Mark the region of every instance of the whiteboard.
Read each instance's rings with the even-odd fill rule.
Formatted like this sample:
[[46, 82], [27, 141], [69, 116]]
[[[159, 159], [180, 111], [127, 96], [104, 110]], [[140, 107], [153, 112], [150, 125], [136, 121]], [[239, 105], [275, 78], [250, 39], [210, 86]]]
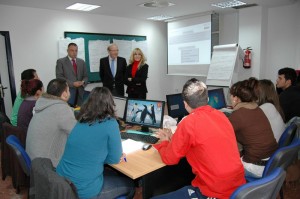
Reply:
[[231, 86], [232, 82], [233, 81], [237, 80], [238, 68], [241, 63], [242, 58], [243, 56], [243, 52], [239, 45], [237, 44], [230, 44], [226, 45], [222, 45], [214, 46], [213, 50], [213, 54], [207, 77], [207, 79], [206, 84], [212, 86], [223, 86], [227, 87]]

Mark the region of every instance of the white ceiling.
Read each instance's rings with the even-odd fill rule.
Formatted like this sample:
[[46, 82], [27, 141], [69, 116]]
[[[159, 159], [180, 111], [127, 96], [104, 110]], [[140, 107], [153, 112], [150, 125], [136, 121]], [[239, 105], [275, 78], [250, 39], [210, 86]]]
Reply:
[[[6, 5], [37, 8], [54, 10], [58, 10], [68, 12], [79, 12], [66, 10], [64, 9], [74, 3], [85, 3], [89, 4], [100, 5], [101, 7], [92, 11], [87, 13], [106, 15], [122, 17], [140, 19], [146, 19], [146, 18], [158, 15], [166, 15], [176, 17], [210, 11], [223, 12], [232, 12], [236, 10], [232, 8], [221, 9], [223, 10], [211, 6], [212, 3], [217, 3], [229, 0], [158, 0], [161, 1], [168, 1], [177, 5], [169, 7], [161, 8], [148, 8], [136, 6], [146, 2], [150, 2], [153, 0], [0, 0], [0, 5]], [[296, 2], [298, 0], [244, 0], [244, 2], [249, 3], [255, 3], [261, 6], [266, 7], [273, 7], [286, 5], [291, 4]]]

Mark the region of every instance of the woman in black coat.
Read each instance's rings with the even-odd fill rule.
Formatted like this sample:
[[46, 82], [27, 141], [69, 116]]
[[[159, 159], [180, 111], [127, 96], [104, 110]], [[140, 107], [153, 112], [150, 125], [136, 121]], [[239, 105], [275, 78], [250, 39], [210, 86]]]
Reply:
[[146, 59], [143, 53], [140, 48], [135, 48], [132, 52], [130, 57], [129, 64], [126, 70], [126, 82], [127, 88], [126, 93], [128, 94], [128, 98], [146, 99], [147, 89], [146, 84], [146, 80], [148, 76], [148, 68], [149, 66], [145, 63]]

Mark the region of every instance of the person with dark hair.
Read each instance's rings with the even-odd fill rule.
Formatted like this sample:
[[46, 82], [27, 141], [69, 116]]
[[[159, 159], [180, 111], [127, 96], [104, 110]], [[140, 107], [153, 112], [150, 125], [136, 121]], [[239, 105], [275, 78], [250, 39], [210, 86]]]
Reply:
[[246, 176], [261, 177], [266, 163], [270, 156], [274, 153], [278, 146], [276, 141], [270, 124], [267, 117], [262, 110], [258, 107], [257, 102], [258, 98], [257, 95], [258, 85], [259, 83], [257, 79], [253, 78], [249, 78], [249, 79], [235, 83], [230, 89], [230, 96], [234, 112], [228, 117], [234, 129], [237, 140], [243, 147], [243, 155], [241, 159], [245, 170]]
[[156, 133], [160, 139], [161, 143], [153, 146], [160, 152], [162, 161], [168, 165], [173, 165], [178, 163], [181, 158], [185, 157], [191, 166], [195, 177], [191, 184], [173, 192], [152, 198], [157, 199], [178, 198], [182, 199], [199, 198], [227, 198], [240, 186], [245, 183], [244, 170], [241, 162], [234, 131], [226, 116], [221, 112], [208, 105], [208, 95], [206, 85], [202, 82], [193, 78], [184, 85], [182, 93], [185, 107], [190, 114], [182, 119], [178, 125], [174, 135], [168, 130], [160, 130]]
[[104, 168], [104, 164], [118, 164], [122, 158], [122, 150], [121, 139], [118, 124], [115, 117], [114, 106], [115, 106], [113, 98], [108, 88], [104, 87], [96, 87], [91, 92], [86, 102], [83, 104], [77, 117], [78, 121], [68, 137], [64, 153], [57, 167], [56, 172], [60, 175], [70, 180], [76, 187], [79, 198], [115, 198], [122, 195], [128, 195], [127, 198], [133, 198], [135, 190], [133, 181], [126, 177], [117, 175], [114, 171]]
[[[18, 113], [20, 106], [24, 99], [22, 98], [21, 93], [22, 92], [18, 92], [18, 93], [14, 102], [12, 110], [11, 117], [10, 121], [12, 125], [17, 126]], [[38, 79], [39, 79], [38, 74], [37, 76], [36, 70], [32, 69], [26, 69], [28, 70], [24, 70], [21, 74], [21, 81], [25, 80]]]
[[31, 79], [33, 80], [23, 80], [21, 84], [21, 95], [24, 100], [20, 106], [18, 113], [18, 121], [17, 126], [20, 127], [26, 132], [30, 121], [33, 115], [34, 109], [35, 104], [37, 100], [42, 94], [44, 89], [43, 88], [43, 84], [40, 80], [36, 79]]
[[279, 98], [280, 103], [281, 107], [283, 110], [285, 118], [285, 123], [289, 122], [292, 118], [296, 116], [300, 117], [300, 87], [296, 86], [297, 73], [296, 73], [295, 69], [289, 68], [283, 68], [278, 71], [278, 76], [276, 82], [276, 84], [277, 88], [281, 88], [283, 91], [280, 93]]
[[124, 96], [124, 86], [125, 76], [127, 64], [126, 59], [118, 56], [119, 50], [117, 45], [113, 43], [108, 46], [107, 49], [109, 56], [100, 59], [100, 67], [99, 69], [100, 77], [104, 87], [107, 87], [111, 91], [114, 96]]
[[127, 86], [126, 94], [127, 93], [129, 98], [146, 99], [147, 92], [148, 92], [146, 84], [146, 81], [148, 77], [148, 69], [149, 67], [147, 63], [146, 65], [146, 58], [141, 49], [137, 48], [135, 48], [130, 55], [129, 64], [126, 70], [125, 81], [125, 83]]
[[28, 127], [26, 142], [26, 151], [32, 160], [38, 157], [50, 158], [55, 168], [59, 161], [64, 150], [66, 141], [69, 134], [72, 129], [76, 124], [76, 120], [72, 109], [67, 102], [70, 96], [69, 88], [65, 79], [61, 79], [57, 78], [50, 81], [47, 87], [47, 91], [38, 99], [35, 105], [35, 112]]
[[258, 89], [258, 99], [257, 103], [264, 113], [270, 122], [273, 133], [276, 140], [278, 142], [284, 130], [285, 130], [284, 115], [279, 102], [279, 98], [275, 88], [275, 86], [271, 80], [263, 79], [264, 80], [259, 80]]
[[74, 43], [69, 43], [67, 51], [68, 55], [66, 57], [58, 59], [56, 65], [56, 78], [62, 78], [66, 79], [70, 90], [71, 96], [69, 101], [68, 102], [70, 105], [76, 107], [77, 105], [79, 106], [83, 103], [84, 91], [85, 93], [84, 88], [88, 81], [87, 69], [84, 60], [77, 58], [78, 48], [78, 46]]

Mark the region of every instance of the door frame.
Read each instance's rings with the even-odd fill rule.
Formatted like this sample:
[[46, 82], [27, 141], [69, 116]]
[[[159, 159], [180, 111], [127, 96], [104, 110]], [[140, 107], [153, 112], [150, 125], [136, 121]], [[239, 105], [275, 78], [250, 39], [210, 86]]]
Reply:
[[15, 81], [13, 65], [12, 55], [10, 39], [9, 31], [0, 31], [0, 33], [5, 39], [5, 46], [6, 50], [7, 62], [9, 76], [9, 80], [11, 91], [10, 96], [11, 94], [12, 104], [13, 104], [15, 100], [16, 96], [16, 90]]

